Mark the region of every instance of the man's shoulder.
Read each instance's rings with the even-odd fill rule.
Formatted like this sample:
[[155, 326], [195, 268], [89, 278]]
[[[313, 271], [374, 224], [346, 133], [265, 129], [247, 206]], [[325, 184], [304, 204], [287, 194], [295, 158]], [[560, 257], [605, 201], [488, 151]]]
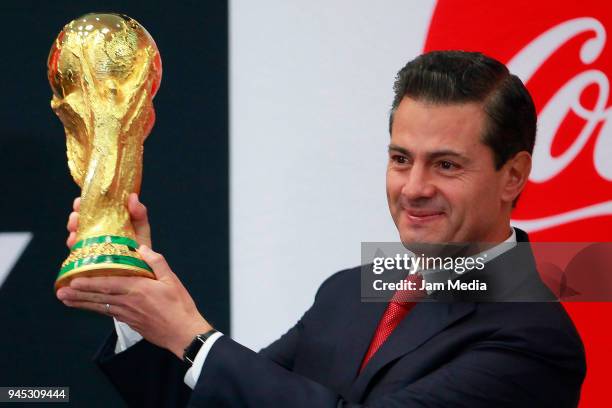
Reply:
[[360, 288], [360, 276], [362, 269], [368, 265], [360, 265], [344, 269], [337, 272], [325, 279], [318, 289], [316, 297], [317, 299], [331, 292], [335, 292], [339, 290], [349, 291], [355, 288]]
[[528, 344], [544, 353], [552, 352], [561, 350], [581, 360], [581, 364], [584, 365], [584, 345], [576, 328], [562, 304], [558, 302], [500, 302], [498, 303], [481, 303], [477, 305], [479, 318], [489, 322], [496, 321], [498, 326], [493, 337], [512, 338], [522, 344]]
[[500, 318], [504, 318], [506, 327], [512, 323], [519, 325], [528, 325], [533, 324], [541, 326], [568, 327], [573, 328], [573, 324], [563, 305], [556, 301], [542, 302], [514, 302], [478, 302], [478, 308], [488, 314], [494, 315]]

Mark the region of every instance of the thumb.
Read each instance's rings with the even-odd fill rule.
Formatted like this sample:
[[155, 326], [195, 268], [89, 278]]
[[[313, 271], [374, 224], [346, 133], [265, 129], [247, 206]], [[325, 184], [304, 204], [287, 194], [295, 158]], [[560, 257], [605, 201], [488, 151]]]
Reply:
[[144, 260], [153, 270], [157, 280], [161, 280], [171, 278], [175, 275], [163, 256], [160, 254], [155, 252], [146, 245], [141, 245], [137, 250]]
[[130, 214], [130, 218], [135, 232], [137, 241], [139, 244], [151, 247], [151, 234], [150, 225], [148, 219], [148, 214], [146, 206], [139, 201], [139, 196], [135, 193], [131, 193], [128, 197], [128, 210]]

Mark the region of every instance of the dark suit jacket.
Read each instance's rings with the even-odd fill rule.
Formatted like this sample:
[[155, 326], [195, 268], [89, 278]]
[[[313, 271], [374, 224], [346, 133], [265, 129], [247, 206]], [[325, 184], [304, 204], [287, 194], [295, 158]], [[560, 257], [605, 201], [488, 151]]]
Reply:
[[[116, 334], [112, 334], [94, 358], [131, 406], [256, 407], [488, 407], [575, 407], [578, 403], [581, 385], [586, 371], [583, 345], [571, 321], [560, 304], [555, 302], [429, 302], [417, 304], [373, 357], [362, 372], [357, 371], [387, 304], [360, 302], [360, 267], [339, 272], [324, 282], [318, 291], [313, 305], [286, 334], [257, 354], [224, 336], [217, 340], [207, 357], [195, 389], [191, 391], [182, 381], [186, 369], [175, 356], [145, 341], [140, 342], [122, 353], [114, 355]], [[516, 261], [517, 250], [511, 250], [490, 262], [496, 274], [504, 273], [505, 293], [549, 293], [540, 280], [531, 261]], [[518, 230], [518, 241], [527, 240], [526, 234]]]

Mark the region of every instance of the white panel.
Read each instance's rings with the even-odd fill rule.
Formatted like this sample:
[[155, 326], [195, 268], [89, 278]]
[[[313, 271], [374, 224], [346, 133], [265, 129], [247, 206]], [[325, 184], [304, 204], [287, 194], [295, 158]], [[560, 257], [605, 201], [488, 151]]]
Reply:
[[388, 111], [392, 100], [392, 87], [396, 71], [421, 51], [434, 5], [434, 1], [282, 1], [260, 1], [232, 0], [230, 4], [230, 82], [231, 284], [231, 317], [233, 338], [256, 350], [270, 343], [290, 327], [312, 303], [317, 288], [324, 279], [335, 271], [360, 264], [360, 241], [398, 240], [386, 203], [385, 180]]
[[25, 249], [32, 238], [32, 234], [29, 232], [10, 232], [8, 233], [0, 233], [0, 287], [1, 287], [15, 264]]

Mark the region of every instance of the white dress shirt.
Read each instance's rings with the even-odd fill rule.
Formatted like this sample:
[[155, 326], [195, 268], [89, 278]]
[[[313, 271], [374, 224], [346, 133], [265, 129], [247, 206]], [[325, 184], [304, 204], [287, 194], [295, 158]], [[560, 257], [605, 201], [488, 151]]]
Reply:
[[[185, 374], [184, 379], [185, 384], [192, 389], [194, 389], [201, 372], [204, 363], [207, 356], [213, 345], [223, 334], [218, 332], [210, 336], [201, 347], [194, 360], [192, 365]], [[117, 342], [115, 348], [116, 354], [124, 351], [144, 338], [128, 325], [113, 318], [117, 335]], [[500, 244], [485, 251], [487, 255], [487, 262], [498, 256], [502, 253], [514, 247], [514, 245], [504, 245], [502, 244], [516, 243], [516, 233], [513, 227], [510, 237]]]

